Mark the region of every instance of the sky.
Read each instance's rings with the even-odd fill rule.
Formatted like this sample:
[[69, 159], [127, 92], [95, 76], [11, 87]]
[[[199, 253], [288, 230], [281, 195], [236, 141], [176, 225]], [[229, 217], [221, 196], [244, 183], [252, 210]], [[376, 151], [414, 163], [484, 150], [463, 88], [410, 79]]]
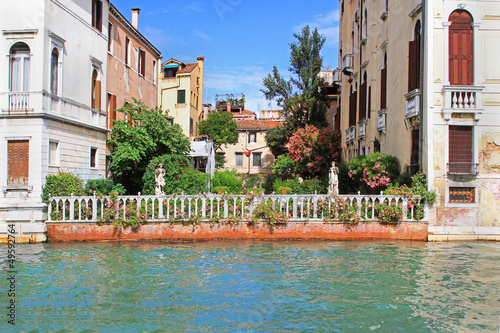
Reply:
[[288, 77], [290, 50], [289, 44], [296, 40], [293, 35], [307, 25], [313, 28], [318, 27], [319, 31], [326, 39], [322, 52], [324, 69], [333, 69], [337, 67], [338, 50], [338, 10], [339, 2], [335, 0], [312, 0], [308, 1], [292, 0], [171, 0], [167, 1], [151, 0], [115, 0], [111, 3], [131, 22], [131, 8], [140, 8], [139, 23], [139, 31], [162, 53], [163, 61], [174, 58], [185, 63], [196, 62], [196, 56], [205, 56], [204, 73], [204, 90], [203, 103], [215, 104], [215, 94], [245, 93], [245, 108], [255, 112], [278, 108], [275, 102], [265, 100], [261, 91], [263, 78], [272, 71], [275, 65], [283, 76]]

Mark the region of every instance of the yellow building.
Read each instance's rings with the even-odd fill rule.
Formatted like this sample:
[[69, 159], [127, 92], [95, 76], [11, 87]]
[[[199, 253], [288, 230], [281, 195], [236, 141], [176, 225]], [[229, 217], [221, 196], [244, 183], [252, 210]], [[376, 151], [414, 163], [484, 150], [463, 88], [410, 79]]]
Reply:
[[158, 104], [162, 110], [168, 110], [168, 115], [173, 117], [175, 123], [179, 124], [182, 128], [184, 134], [192, 139], [197, 135], [198, 123], [202, 120], [203, 110], [203, 71], [204, 57], [197, 57], [197, 63], [183, 63], [175, 59], [170, 59], [162, 64], [162, 70], [158, 84], [159, 94], [158, 92], [159, 99]]

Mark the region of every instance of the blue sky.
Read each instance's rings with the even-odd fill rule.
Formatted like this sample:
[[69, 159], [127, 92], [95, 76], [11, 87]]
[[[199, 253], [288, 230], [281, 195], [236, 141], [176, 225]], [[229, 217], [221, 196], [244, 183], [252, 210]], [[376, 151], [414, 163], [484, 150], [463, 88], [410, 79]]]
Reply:
[[337, 67], [338, 43], [338, 1], [334, 0], [287, 1], [239, 0], [171, 0], [167, 1], [149, 0], [114, 0], [112, 4], [131, 22], [131, 8], [137, 7], [141, 9], [139, 20], [139, 31], [161, 51], [164, 61], [173, 58], [185, 62], [195, 62], [197, 56], [205, 56], [204, 91], [203, 102], [214, 104], [215, 94], [236, 93], [246, 93], [246, 109], [256, 111], [276, 108], [276, 104], [265, 100], [261, 92], [263, 78], [270, 72], [275, 64], [283, 75], [288, 75], [290, 49], [288, 44], [294, 41], [293, 35], [306, 25], [317, 27], [327, 39], [322, 51], [323, 66]]

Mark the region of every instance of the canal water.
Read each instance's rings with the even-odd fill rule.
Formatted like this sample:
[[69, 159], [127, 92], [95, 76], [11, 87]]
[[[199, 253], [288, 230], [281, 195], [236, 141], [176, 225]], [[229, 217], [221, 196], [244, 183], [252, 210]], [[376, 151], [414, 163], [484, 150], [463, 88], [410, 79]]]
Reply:
[[[160, 243], [91, 243], [16, 245], [15, 297], [9, 297], [7, 247], [0, 248], [0, 261], [2, 268], [0, 299], [2, 303], [0, 332], [291, 332], [500, 332], [500, 243], [328, 242], [275, 242], [240, 241], [178, 244]], [[13, 298], [16, 303], [16, 326], [7, 323], [8, 303]]]

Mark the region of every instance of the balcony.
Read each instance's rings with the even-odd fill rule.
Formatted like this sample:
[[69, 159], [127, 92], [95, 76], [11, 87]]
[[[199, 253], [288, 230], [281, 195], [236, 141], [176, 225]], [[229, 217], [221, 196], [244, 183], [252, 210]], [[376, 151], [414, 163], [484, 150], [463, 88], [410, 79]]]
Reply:
[[353, 73], [354, 67], [354, 55], [352, 54], [345, 54], [342, 61], [343, 68], [343, 72], [345, 75], [349, 75]]
[[361, 139], [366, 137], [366, 120], [363, 120], [358, 123], [358, 137]]
[[28, 111], [33, 109], [31, 108], [30, 107], [30, 93], [28, 92], [9, 92], [8, 95], [8, 106], [7, 110], [10, 111]]
[[406, 171], [409, 176], [412, 176], [416, 174], [420, 169], [420, 165], [418, 164], [411, 164], [406, 166]]
[[444, 107], [443, 111], [444, 117], [447, 120], [451, 119], [451, 115], [455, 113], [470, 113], [474, 114], [474, 117], [477, 121], [477, 116], [482, 113], [482, 91], [485, 86], [443, 86], [444, 102]]
[[336, 68], [333, 72], [333, 83], [337, 85], [341, 86], [342, 78], [342, 70], [338, 68]]
[[346, 134], [346, 144], [348, 144], [354, 141], [356, 137], [356, 127], [354, 126], [352, 126], [345, 130]]
[[382, 132], [385, 133], [386, 129], [386, 109], [382, 109], [378, 111], [378, 115], [377, 130]]
[[418, 117], [420, 114], [420, 90], [416, 89], [405, 95], [406, 101], [406, 109], [405, 118], [407, 119], [415, 117]]
[[465, 162], [449, 162], [451, 163], [447, 163], [447, 174], [452, 175], [477, 175], [478, 173], [478, 169], [479, 163]]

